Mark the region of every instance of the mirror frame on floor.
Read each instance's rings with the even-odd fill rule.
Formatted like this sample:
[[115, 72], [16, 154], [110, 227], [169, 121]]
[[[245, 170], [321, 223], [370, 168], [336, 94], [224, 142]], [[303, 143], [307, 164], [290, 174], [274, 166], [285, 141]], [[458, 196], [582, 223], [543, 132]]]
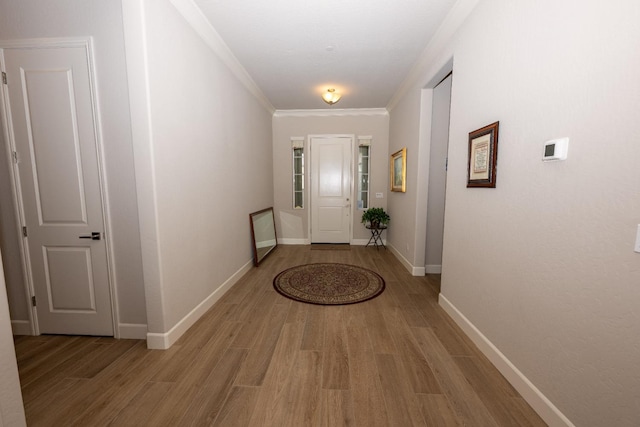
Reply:
[[257, 267], [277, 246], [277, 239], [275, 227], [275, 222], [273, 206], [259, 211], [249, 214], [250, 219], [252, 240], [253, 245], [254, 265]]

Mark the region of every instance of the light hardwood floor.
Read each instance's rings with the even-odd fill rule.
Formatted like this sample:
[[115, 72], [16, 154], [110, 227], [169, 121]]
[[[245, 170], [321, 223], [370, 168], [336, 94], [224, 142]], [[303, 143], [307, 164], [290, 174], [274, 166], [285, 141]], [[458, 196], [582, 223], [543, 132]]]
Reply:
[[[45, 336], [16, 338], [15, 342], [28, 425], [33, 426], [176, 426], [199, 425], [236, 426], [541, 426], [546, 425], [438, 306], [439, 276], [412, 277], [388, 250], [358, 247], [347, 250], [311, 250], [309, 246], [280, 246], [258, 267], [251, 270], [168, 351], [147, 350], [144, 341], [83, 337]], [[385, 293], [368, 302], [344, 306], [317, 306], [294, 302], [273, 291], [272, 278], [284, 268], [311, 262], [337, 262], [358, 265], [377, 271], [386, 281]]]

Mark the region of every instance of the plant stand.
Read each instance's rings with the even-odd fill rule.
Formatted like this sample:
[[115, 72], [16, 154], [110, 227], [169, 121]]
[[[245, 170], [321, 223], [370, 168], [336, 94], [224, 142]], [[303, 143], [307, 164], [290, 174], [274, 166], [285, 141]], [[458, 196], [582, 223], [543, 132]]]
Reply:
[[366, 246], [369, 246], [370, 244], [374, 245], [378, 249], [381, 245], [386, 251], [386, 247], [383, 242], [382, 237], [382, 232], [387, 229], [387, 225], [381, 225], [373, 226], [369, 224], [369, 225], [364, 226], [371, 231], [371, 236]]

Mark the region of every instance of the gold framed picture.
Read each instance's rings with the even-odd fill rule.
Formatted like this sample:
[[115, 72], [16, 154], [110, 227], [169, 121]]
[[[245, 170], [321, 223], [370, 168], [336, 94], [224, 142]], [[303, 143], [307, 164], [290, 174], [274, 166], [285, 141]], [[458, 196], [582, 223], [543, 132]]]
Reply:
[[468, 176], [467, 187], [481, 187], [496, 188], [496, 182], [497, 156], [499, 122], [496, 122], [469, 133], [469, 149]]
[[406, 148], [402, 148], [402, 149], [398, 151], [391, 155], [390, 162], [390, 173], [391, 191], [398, 192], [406, 192]]

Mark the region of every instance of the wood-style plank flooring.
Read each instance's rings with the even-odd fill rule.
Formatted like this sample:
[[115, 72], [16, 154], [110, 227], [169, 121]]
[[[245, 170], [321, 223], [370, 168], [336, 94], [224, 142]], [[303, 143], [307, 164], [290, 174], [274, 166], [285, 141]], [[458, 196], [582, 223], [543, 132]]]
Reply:
[[[351, 250], [311, 250], [309, 246], [280, 246], [257, 268], [251, 270], [168, 351], [147, 350], [144, 341], [62, 336], [17, 337], [15, 342], [28, 425], [33, 426], [184, 426], [193, 425], [242, 426], [542, 426], [546, 425], [438, 306], [439, 276], [412, 277], [388, 250], [352, 246]], [[292, 266], [311, 262], [338, 262], [362, 266], [378, 272], [386, 281], [385, 293], [370, 301], [346, 306], [318, 306], [294, 302], [273, 291], [272, 280], [277, 273]]]

